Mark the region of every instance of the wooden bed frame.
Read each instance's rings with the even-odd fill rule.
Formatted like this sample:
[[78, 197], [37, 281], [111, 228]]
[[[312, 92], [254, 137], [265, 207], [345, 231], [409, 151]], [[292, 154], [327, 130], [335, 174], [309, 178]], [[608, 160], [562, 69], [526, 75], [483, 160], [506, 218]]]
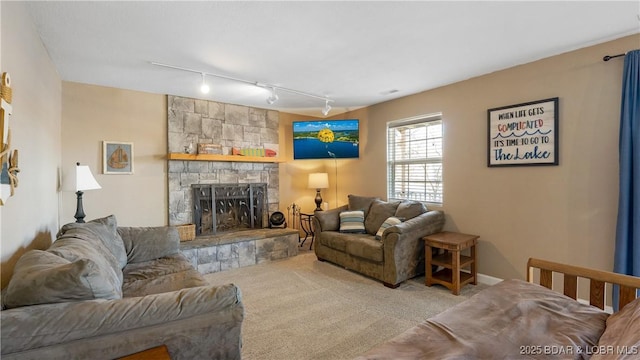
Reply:
[[627, 275], [575, 266], [557, 263], [539, 259], [529, 258], [527, 265], [527, 281], [534, 284], [534, 269], [540, 269], [540, 285], [552, 289], [554, 272], [563, 274], [564, 278], [564, 295], [571, 297], [575, 300], [577, 297], [577, 279], [582, 278], [589, 279], [589, 303], [603, 310], [605, 306], [605, 284], [618, 285], [619, 293], [619, 309], [622, 309], [625, 305], [634, 300], [638, 297], [638, 289], [640, 289], [640, 277], [636, 277]]

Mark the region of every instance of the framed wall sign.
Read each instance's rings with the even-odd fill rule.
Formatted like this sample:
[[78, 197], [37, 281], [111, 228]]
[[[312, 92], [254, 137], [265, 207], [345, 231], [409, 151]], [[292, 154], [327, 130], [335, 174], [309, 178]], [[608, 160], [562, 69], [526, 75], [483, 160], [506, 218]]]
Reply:
[[133, 143], [129, 142], [103, 141], [103, 174], [133, 174]]
[[558, 146], [558, 97], [548, 99], [501, 107], [488, 110], [488, 146], [487, 163], [488, 167], [511, 166], [559, 165]]

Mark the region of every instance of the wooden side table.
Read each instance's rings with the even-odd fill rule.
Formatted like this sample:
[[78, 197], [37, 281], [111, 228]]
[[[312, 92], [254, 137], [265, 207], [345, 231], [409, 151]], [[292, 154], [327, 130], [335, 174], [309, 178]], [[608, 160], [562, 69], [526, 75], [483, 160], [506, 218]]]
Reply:
[[[446, 231], [426, 236], [422, 239], [425, 241], [425, 285], [440, 284], [451, 290], [454, 295], [459, 295], [461, 287], [469, 283], [473, 284], [477, 284], [476, 248], [477, 240], [479, 236]], [[434, 273], [432, 273], [432, 264], [444, 268]], [[461, 255], [461, 251], [470, 248], [470, 256]], [[470, 272], [462, 272], [462, 268], [470, 267]], [[441, 249], [443, 252], [439, 253]]]

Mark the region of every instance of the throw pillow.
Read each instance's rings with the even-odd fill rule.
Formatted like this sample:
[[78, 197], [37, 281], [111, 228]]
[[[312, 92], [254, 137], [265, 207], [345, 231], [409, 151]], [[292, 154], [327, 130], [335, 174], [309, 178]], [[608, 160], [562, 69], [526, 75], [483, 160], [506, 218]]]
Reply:
[[375, 238], [379, 240], [381, 239], [383, 234], [386, 229], [392, 226], [398, 225], [398, 224], [402, 223], [402, 220], [397, 217], [394, 216], [387, 218], [380, 227], [377, 232], [375, 236]]
[[161, 226], [157, 227], [119, 227], [118, 230], [123, 239], [127, 253], [128, 263], [134, 263], [147, 261], [156, 259], [179, 253], [180, 241], [178, 232], [176, 228], [171, 226]]
[[400, 203], [397, 208], [395, 216], [407, 219], [405, 220], [411, 219], [426, 212], [427, 212], [427, 208], [423, 203], [416, 201], [409, 200], [405, 200]]
[[104, 299], [116, 299], [121, 297], [121, 290], [114, 283], [109, 281], [109, 276], [104, 274], [94, 262], [88, 259], [79, 259], [72, 262], [46, 251], [36, 250], [30, 250], [21, 257], [16, 264], [13, 275], [7, 287], [4, 302], [7, 308], [41, 304], [65, 302], [79, 300]]
[[[640, 332], [640, 297], [629, 303], [618, 312], [613, 314], [606, 319], [606, 326], [604, 331], [598, 342], [598, 347], [618, 349], [629, 349], [630, 351], [635, 349], [636, 353], [630, 353], [629, 359], [637, 357], [637, 351], [640, 351], [640, 339], [638, 335]], [[591, 359], [609, 358], [606, 352], [602, 354], [595, 354]], [[618, 358], [626, 358], [622, 356]]]
[[356, 210], [354, 211], [344, 211], [340, 213], [340, 232], [345, 233], [365, 233], [364, 218], [364, 211], [360, 210]]
[[350, 211], [359, 210], [363, 210], [365, 219], [368, 215], [368, 212], [371, 205], [374, 201], [378, 199], [377, 197], [368, 197], [349, 194], [348, 197], [348, 208]]
[[63, 226], [58, 233], [58, 238], [73, 229], [79, 229], [91, 233], [94, 238], [102, 242], [102, 243], [111, 253], [116, 259], [121, 270], [127, 263], [127, 257], [124, 243], [117, 230], [117, 222], [114, 215], [110, 215], [110, 216], [93, 220], [86, 223], [70, 223]]
[[379, 200], [375, 200], [371, 205], [369, 213], [366, 217], [365, 222], [365, 228], [367, 233], [374, 236], [384, 221], [391, 216], [395, 216], [397, 207], [401, 201], [393, 201], [387, 202]]

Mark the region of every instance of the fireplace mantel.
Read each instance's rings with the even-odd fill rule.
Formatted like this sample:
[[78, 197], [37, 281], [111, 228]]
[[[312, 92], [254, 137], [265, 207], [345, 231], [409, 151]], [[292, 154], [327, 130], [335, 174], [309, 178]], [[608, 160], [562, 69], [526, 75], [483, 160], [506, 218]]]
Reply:
[[253, 156], [231, 155], [209, 154], [196, 154], [174, 153], [168, 153], [168, 160], [195, 161], [211, 161], [234, 162], [243, 162], [266, 163], [280, 163], [285, 162], [285, 160], [277, 157], [259, 157]]

